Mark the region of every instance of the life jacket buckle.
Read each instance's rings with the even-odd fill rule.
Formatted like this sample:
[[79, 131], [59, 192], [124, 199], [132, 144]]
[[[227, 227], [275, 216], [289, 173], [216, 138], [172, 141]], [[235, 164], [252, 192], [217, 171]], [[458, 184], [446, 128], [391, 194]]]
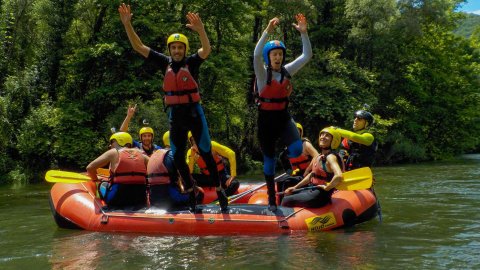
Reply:
[[107, 224], [109, 219], [109, 216], [104, 214], [103, 216], [102, 214], [101, 221], [100, 219], [101, 224]]

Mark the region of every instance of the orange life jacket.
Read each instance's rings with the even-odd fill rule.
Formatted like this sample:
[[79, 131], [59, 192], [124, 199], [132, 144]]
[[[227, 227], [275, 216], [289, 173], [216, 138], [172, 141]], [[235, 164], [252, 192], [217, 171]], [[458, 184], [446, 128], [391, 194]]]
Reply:
[[119, 156], [118, 164], [115, 171], [111, 172], [112, 182], [122, 184], [146, 184], [146, 168], [142, 154], [136, 149], [123, 148], [118, 150]]
[[259, 109], [263, 110], [274, 111], [283, 110], [287, 108], [289, 97], [292, 91], [292, 85], [289, 79], [285, 78], [282, 83], [275, 80], [272, 80], [270, 84], [266, 84], [260, 93], [258, 99]]
[[164, 159], [169, 150], [159, 149], [153, 153], [149, 160], [147, 167], [147, 180], [150, 185], [157, 185], [168, 184], [170, 183], [170, 179], [167, 167], [164, 164]]
[[[210, 175], [209, 171], [208, 171], [206, 163], [200, 155], [196, 161], [196, 162], [202, 174], [206, 175]], [[225, 168], [225, 166], [223, 162], [222, 156], [221, 156], [217, 154], [213, 154], [213, 157], [217, 166], [217, 171], [220, 172], [224, 170]]]
[[170, 65], [167, 68], [164, 78], [163, 88], [165, 93], [165, 101], [166, 105], [173, 105], [195, 103], [200, 101], [200, 96], [197, 82], [195, 80], [188, 69], [188, 65], [185, 66], [179, 69], [177, 73], [174, 72]]

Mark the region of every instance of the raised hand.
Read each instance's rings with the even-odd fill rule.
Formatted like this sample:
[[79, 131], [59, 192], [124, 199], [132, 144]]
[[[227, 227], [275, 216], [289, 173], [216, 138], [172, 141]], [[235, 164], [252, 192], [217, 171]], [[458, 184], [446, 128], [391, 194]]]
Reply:
[[122, 3], [119, 7], [118, 9], [120, 17], [121, 20], [123, 24], [126, 24], [130, 22], [133, 14], [132, 15], [130, 5], [126, 5], [125, 3]]
[[185, 25], [192, 30], [198, 33], [201, 31], [204, 31], [204, 26], [198, 13], [187, 12], [189, 13], [186, 16], [189, 23]]
[[132, 116], [135, 114], [136, 110], [137, 104], [133, 105], [129, 105], [127, 112], [127, 116], [133, 117]]
[[302, 14], [300, 13], [296, 15], [295, 16], [297, 23], [298, 24], [292, 23], [292, 24], [295, 28], [297, 30], [302, 33], [306, 33], [307, 31], [307, 24], [306, 17]]
[[280, 21], [279, 18], [275, 17], [271, 19], [265, 30], [269, 33], [272, 33], [277, 25], [279, 25]]

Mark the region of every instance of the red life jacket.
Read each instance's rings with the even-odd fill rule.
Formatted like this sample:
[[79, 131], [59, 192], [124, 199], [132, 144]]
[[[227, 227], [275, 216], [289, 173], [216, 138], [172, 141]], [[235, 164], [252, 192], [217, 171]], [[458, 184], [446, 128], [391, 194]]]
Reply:
[[272, 80], [270, 84], [266, 84], [260, 93], [258, 99], [259, 109], [264, 110], [273, 111], [284, 110], [287, 108], [289, 97], [292, 91], [292, 85], [289, 79], [285, 78], [282, 83], [275, 80]]
[[294, 158], [289, 158], [290, 163], [292, 168], [292, 170], [294, 170], [298, 169], [302, 171], [305, 171], [309, 165], [312, 159], [312, 157], [303, 153], [299, 156]]
[[164, 78], [163, 88], [165, 93], [165, 101], [166, 105], [173, 105], [195, 103], [200, 101], [200, 96], [197, 83], [189, 71], [187, 65], [179, 69], [177, 73], [174, 72], [170, 65], [167, 68]]
[[[331, 181], [333, 179], [334, 173], [331, 173], [327, 172], [326, 165], [326, 156], [320, 155], [315, 159], [315, 160], [312, 167], [312, 176], [310, 180], [311, 184], [316, 185], [324, 185]], [[344, 165], [342, 160], [337, 153], [329, 153], [327, 156], [331, 154], [335, 155], [337, 157], [337, 161], [343, 173], [344, 169]]]
[[150, 185], [157, 185], [168, 184], [170, 183], [170, 179], [167, 167], [164, 164], [164, 159], [169, 150], [159, 149], [153, 153], [149, 160], [147, 167], [147, 180]]
[[[210, 172], [208, 171], [206, 163], [200, 155], [196, 161], [196, 162], [202, 174], [206, 175], [210, 175]], [[220, 172], [224, 170], [225, 168], [223, 161], [222, 156], [221, 156], [217, 154], [213, 154], [213, 157], [217, 166], [217, 171]]]
[[146, 168], [142, 154], [136, 149], [123, 148], [118, 150], [119, 158], [115, 171], [111, 172], [112, 182], [122, 184], [146, 184]]

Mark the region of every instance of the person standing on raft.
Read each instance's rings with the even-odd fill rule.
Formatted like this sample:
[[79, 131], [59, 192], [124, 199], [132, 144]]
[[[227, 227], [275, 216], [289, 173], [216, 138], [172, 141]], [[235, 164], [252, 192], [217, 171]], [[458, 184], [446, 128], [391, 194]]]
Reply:
[[288, 98], [292, 92], [291, 76], [297, 73], [311, 58], [313, 54], [307, 32], [307, 23], [304, 14], [297, 14], [296, 17], [297, 24], [292, 25], [300, 32], [303, 46], [303, 53], [291, 63], [285, 64], [286, 48], [283, 42], [278, 40], [267, 41], [268, 34], [271, 34], [281, 21], [276, 17], [270, 20], [267, 26], [257, 44], [254, 51], [254, 69], [256, 77], [255, 93], [259, 112], [257, 121], [258, 127], [258, 137], [263, 155], [264, 163], [263, 168], [268, 190], [268, 207], [270, 211], [276, 211], [277, 207], [274, 177], [275, 171], [275, 144], [280, 139], [283, 145], [287, 146], [287, 155], [292, 158], [301, 155], [303, 147], [301, 139], [295, 123], [288, 111]]
[[211, 150], [211, 142], [206, 119], [200, 103], [200, 96], [198, 82], [199, 67], [211, 52], [211, 46], [202, 22], [198, 14], [189, 12], [186, 17], [188, 21], [187, 27], [198, 33], [202, 47], [194, 54], [187, 57], [189, 49], [189, 42], [185, 35], [178, 33], [170, 35], [167, 40], [167, 46], [171, 57], [155, 51], [143, 43], [135, 32], [131, 23], [132, 13], [129, 5], [121, 4], [118, 10], [122, 21], [133, 49], [149, 60], [155, 63], [164, 73], [163, 89], [165, 96], [164, 100], [166, 104], [170, 128], [170, 145], [176, 167], [185, 183], [185, 189], [190, 195], [190, 210], [196, 212], [196, 195], [198, 191], [195, 181], [192, 177], [185, 159], [188, 132], [190, 129], [199, 147], [200, 154], [205, 161], [216, 189], [222, 212], [228, 210], [228, 199], [220, 183], [219, 177]]

